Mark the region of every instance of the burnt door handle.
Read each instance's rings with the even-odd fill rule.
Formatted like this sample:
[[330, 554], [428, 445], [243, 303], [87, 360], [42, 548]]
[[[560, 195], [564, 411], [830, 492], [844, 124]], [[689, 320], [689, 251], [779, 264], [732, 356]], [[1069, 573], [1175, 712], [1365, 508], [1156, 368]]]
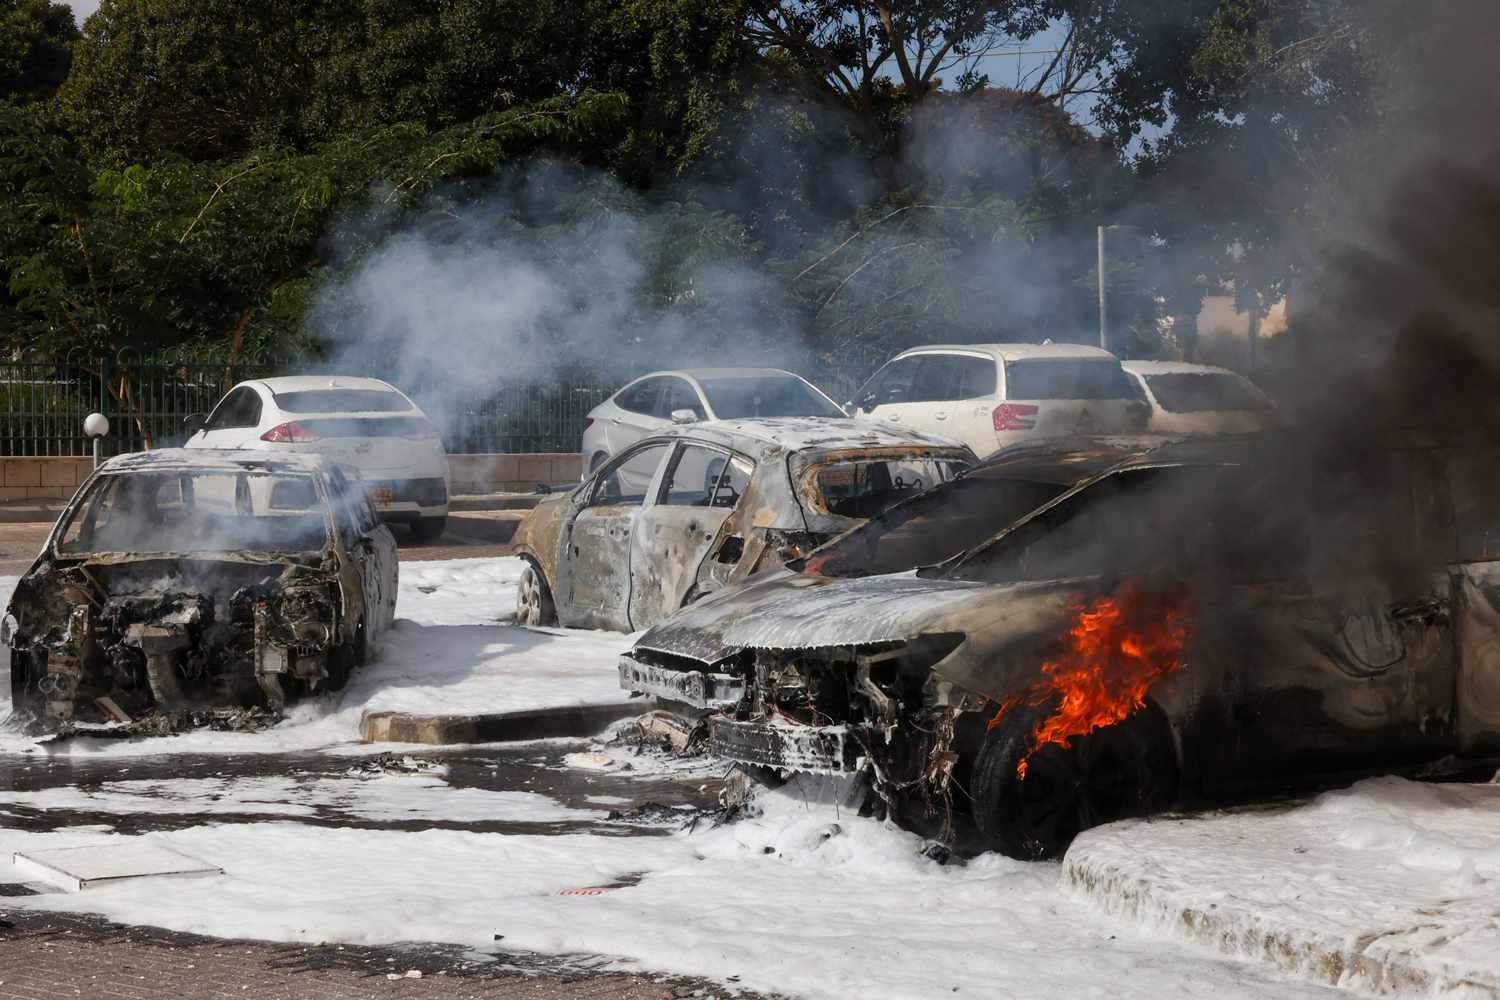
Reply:
[[1432, 623], [1447, 619], [1449, 610], [1441, 601], [1431, 598], [1418, 600], [1399, 602], [1390, 607], [1388, 614], [1391, 621], [1397, 624], [1424, 623]]

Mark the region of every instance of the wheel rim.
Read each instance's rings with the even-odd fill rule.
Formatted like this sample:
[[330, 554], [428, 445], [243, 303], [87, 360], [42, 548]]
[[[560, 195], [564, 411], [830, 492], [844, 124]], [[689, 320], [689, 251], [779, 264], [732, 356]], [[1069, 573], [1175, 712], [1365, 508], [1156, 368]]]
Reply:
[[539, 616], [540, 595], [534, 571], [529, 565], [523, 572], [519, 582], [518, 591], [518, 616], [523, 623], [535, 625]]
[[1030, 840], [1045, 849], [1068, 843], [1075, 835], [1091, 827], [1130, 815], [1140, 805], [1146, 779], [1138, 756], [1113, 727], [1077, 739], [1067, 748], [1051, 744], [1035, 752], [1029, 760], [1026, 778], [1019, 782], [1022, 822]]

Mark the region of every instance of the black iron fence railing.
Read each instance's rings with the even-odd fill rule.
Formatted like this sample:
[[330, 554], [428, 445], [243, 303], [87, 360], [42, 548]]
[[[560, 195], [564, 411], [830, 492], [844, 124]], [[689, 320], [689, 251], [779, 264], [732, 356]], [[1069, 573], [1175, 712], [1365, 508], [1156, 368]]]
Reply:
[[[264, 358], [232, 362], [146, 360], [124, 353], [108, 358], [82, 358], [74, 354], [60, 361], [15, 360], [0, 362], [0, 456], [86, 456], [93, 451], [82, 430], [84, 417], [98, 410], [110, 419], [111, 431], [103, 446], [106, 456], [181, 444], [185, 416], [208, 413], [228, 389], [243, 380], [297, 372], [299, 367]], [[498, 383], [491, 392], [464, 399], [439, 391], [412, 393], [441, 429], [449, 453], [577, 452], [586, 415], [627, 380], [621, 376], [577, 371], [544, 383]], [[842, 404], [879, 363], [873, 358], [837, 363], [814, 363], [801, 372]]]

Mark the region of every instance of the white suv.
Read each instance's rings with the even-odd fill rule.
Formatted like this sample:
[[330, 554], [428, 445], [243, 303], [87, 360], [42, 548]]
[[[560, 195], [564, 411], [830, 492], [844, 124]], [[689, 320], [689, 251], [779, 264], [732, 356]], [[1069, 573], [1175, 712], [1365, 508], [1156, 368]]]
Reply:
[[248, 449], [323, 454], [342, 466], [358, 470], [383, 521], [408, 523], [417, 541], [433, 541], [443, 534], [448, 510], [449, 466], [438, 432], [420, 408], [400, 390], [378, 379], [340, 376], [292, 376], [245, 381], [232, 388], [205, 418], [198, 414], [185, 419], [186, 448]]
[[846, 408], [852, 416], [892, 422], [959, 440], [981, 457], [1032, 437], [1143, 432], [1150, 412], [1139, 385], [1125, 373], [1118, 358], [1101, 349], [1077, 344], [1022, 344], [936, 345], [907, 350], [886, 364], [860, 388]]

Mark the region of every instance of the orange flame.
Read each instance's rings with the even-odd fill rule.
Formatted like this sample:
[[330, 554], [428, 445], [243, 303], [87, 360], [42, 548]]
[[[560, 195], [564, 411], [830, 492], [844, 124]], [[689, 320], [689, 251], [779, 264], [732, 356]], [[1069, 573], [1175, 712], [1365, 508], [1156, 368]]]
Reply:
[[1004, 700], [987, 727], [992, 729], [1017, 705], [1037, 706], [1056, 698], [1059, 707], [1033, 731], [1029, 748], [1017, 766], [1017, 775], [1024, 780], [1030, 755], [1050, 742], [1068, 748], [1070, 739], [1119, 722], [1145, 704], [1145, 695], [1157, 682], [1185, 666], [1184, 652], [1187, 636], [1185, 601], [1176, 597], [1148, 596], [1128, 582], [1113, 596], [1070, 608], [1073, 618], [1060, 656], [1041, 665], [1044, 678], [1022, 693]]

